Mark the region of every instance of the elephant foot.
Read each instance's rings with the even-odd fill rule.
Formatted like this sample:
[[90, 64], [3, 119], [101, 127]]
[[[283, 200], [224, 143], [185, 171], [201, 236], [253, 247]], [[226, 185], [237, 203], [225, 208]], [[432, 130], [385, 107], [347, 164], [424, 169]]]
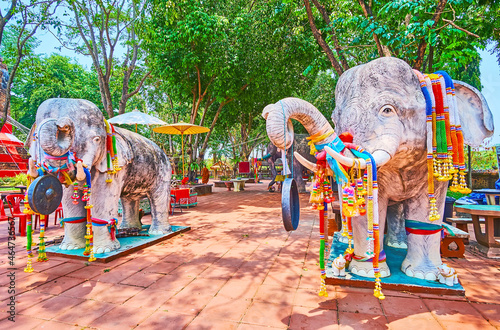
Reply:
[[401, 269], [407, 276], [432, 281], [436, 281], [438, 278], [438, 268], [433, 265], [428, 263], [424, 263], [420, 265], [413, 265], [405, 259], [402, 264]]
[[406, 242], [388, 241], [386, 243], [387, 246], [400, 249], [407, 249], [407, 247], [408, 247]]
[[62, 250], [71, 250], [80, 249], [85, 247], [85, 240], [84, 238], [82, 242], [78, 241], [79, 242], [71, 241], [69, 239], [64, 238], [59, 247]]
[[119, 229], [126, 229], [135, 228], [141, 230], [142, 230], [142, 224], [140, 223], [141, 222], [132, 224], [128, 222], [126, 222], [122, 220], [119, 225], [118, 228]]
[[62, 250], [73, 250], [78, 249], [85, 248], [85, 244], [86, 222], [74, 223], [66, 222], [64, 225], [64, 237], [59, 247]]
[[107, 226], [93, 226], [93, 238], [94, 254], [98, 254], [111, 252], [120, 248], [120, 243], [116, 238], [112, 238]]
[[[353, 274], [364, 277], [375, 278], [372, 261], [358, 261], [354, 259], [349, 263], [349, 271]], [[379, 266], [381, 277], [390, 277], [390, 270], [385, 261], [380, 261]]]
[[345, 244], [348, 244], [348, 237], [340, 235], [339, 236], [338, 241]]
[[161, 224], [153, 223], [150, 228], [149, 230], [149, 234], [152, 235], [160, 235], [167, 234], [172, 232], [171, 225], [167, 223], [165, 224]]

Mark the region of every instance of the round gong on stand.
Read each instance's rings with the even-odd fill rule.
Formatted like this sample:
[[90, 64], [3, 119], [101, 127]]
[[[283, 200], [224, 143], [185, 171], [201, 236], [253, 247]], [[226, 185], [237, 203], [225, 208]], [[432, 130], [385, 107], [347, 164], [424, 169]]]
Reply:
[[284, 226], [287, 231], [292, 231], [297, 229], [299, 223], [300, 211], [300, 206], [298, 190], [297, 185], [295, 179], [291, 178], [286, 178], [283, 183], [282, 188], [282, 217]]
[[31, 208], [34, 212], [44, 215], [48, 215], [54, 212], [60, 204], [62, 199], [62, 185], [58, 179], [54, 176], [49, 174], [37, 178], [29, 185], [28, 192], [28, 201]]

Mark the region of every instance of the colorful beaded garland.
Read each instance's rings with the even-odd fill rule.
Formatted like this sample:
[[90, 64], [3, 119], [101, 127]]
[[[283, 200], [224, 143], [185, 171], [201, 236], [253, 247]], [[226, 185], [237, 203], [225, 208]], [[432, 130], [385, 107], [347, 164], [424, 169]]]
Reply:
[[415, 70], [420, 82], [420, 86], [426, 102], [427, 154], [428, 184], [429, 212], [429, 221], [435, 221], [440, 219], [438, 212], [435, 194], [434, 179], [441, 181], [446, 181], [453, 179], [450, 189], [452, 191], [459, 191], [463, 193], [471, 193], [465, 182], [465, 168], [463, 152], [464, 148], [463, 137], [456, 105], [456, 100], [453, 82], [447, 73], [443, 71], [439, 71], [434, 74], [425, 75]]

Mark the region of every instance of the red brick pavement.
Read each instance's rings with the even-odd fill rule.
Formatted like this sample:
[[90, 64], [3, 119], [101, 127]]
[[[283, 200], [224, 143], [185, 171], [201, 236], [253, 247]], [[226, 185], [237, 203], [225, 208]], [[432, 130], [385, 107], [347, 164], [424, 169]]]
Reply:
[[[500, 262], [466, 252], [466, 259], [447, 259], [447, 263], [456, 268], [466, 291], [466, 297], [413, 294], [384, 290], [387, 299], [380, 301], [373, 297], [372, 290], [329, 286], [329, 298], [318, 297], [318, 230], [316, 213], [306, 209], [308, 195], [301, 195], [302, 211], [299, 230], [287, 234], [281, 223], [280, 197], [279, 193], [267, 193], [265, 184], [248, 184], [243, 192], [229, 192], [224, 188], [214, 188], [214, 194], [198, 197], [198, 206], [172, 216], [169, 221], [175, 225], [191, 225], [191, 231], [106, 264], [84, 262], [54, 257], [44, 264], [34, 263], [35, 273], [27, 274], [21, 270], [26, 264], [25, 239], [20, 237], [16, 241], [16, 323], [7, 320], [8, 284], [7, 223], [0, 223], [0, 329], [132, 329], [265, 329], [337, 329], [341, 328], [398, 329], [472, 328], [489, 329], [500, 328]], [[51, 225], [47, 232], [47, 240], [62, 235], [63, 229]]]

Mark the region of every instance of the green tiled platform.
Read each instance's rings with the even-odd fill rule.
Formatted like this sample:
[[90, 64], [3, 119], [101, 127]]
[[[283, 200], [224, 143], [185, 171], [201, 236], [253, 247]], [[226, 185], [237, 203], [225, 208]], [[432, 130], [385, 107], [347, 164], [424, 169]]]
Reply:
[[[416, 293], [429, 293], [465, 296], [465, 291], [463, 287], [460, 283], [451, 287], [436, 281], [431, 281], [414, 278], [408, 276], [401, 271], [400, 267], [407, 253], [407, 249], [400, 249], [384, 246], [387, 257], [387, 264], [391, 272], [390, 276], [382, 279], [382, 290], [386, 289], [411, 292]], [[332, 261], [346, 250], [347, 244], [339, 242], [338, 238], [340, 234], [337, 232], [333, 238], [332, 249], [327, 265], [327, 276], [326, 283], [333, 285], [343, 285], [357, 287], [370, 288], [374, 288], [374, 278], [368, 278], [349, 273], [346, 269], [346, 277], [335, 277], [331, 268]]]
[[[177, 226], [171, 225], [172, 232], [167, 234], [159, 235], [141, 236], [137, 236], [118, 238], [120, 245], [119, 249], [107, 253], [95, 254], [96, 262], [101, 262], [105, 263], [152, 245], [175, 236], [179, 234], [190, 230], [192, 228], [188, 226]], [[55, 245], [46, 247], [46, 251], [49, 256], [56, 256], [65, 257], [73, 259], [88, 260], [88, 256], [83, 256], [84, 249], [68, 250], [63, 250], [59, 249], [59, 245]], [[143, 225], [142, 233], [147, 233], [149, 229], [150, 225]]]

